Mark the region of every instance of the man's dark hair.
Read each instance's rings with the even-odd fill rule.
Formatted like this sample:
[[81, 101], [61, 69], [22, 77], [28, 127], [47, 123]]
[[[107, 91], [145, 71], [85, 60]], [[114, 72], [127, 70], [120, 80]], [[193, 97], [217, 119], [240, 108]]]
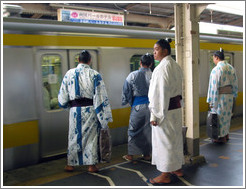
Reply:
[[86, 50], [84, 50], [80, 53], [79, 58], [79, 62], [86, 63], [86, 64], [89, 63], [90, 59], [91, 61], [91, 56], [89, 52]]
[[171, 49], [170, 44], [172, 41], [172, 39], [168, 38], [170, 39], [164, 40], [166, 39], [161, 39], [156, 42], [156, 44], [157, 44], [163, 49], [167, 49], [168, 51], [168, 55], [172, 54], [171, 53]]
[[222, 60], [226, 59], [224, 57], [224, 51], [221, 47], [220, 51], [216, 51], [213, 55], [216, 57], [217, 57], [221, 60]]
[[154, 59], [153, 55], [152, 55], [148, 53], [146, 53], [146, 54], [142, 56], [140, 60], [141, 60], [142, 65], [148, 66], [148, 67], [152, 64], [154, 63]]

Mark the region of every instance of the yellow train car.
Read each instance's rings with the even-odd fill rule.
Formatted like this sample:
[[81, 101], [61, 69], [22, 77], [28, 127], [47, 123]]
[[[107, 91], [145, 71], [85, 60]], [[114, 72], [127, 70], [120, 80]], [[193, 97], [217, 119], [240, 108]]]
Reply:
[[[105, 82], [113, 115], [113, 122], [109, 124], [111, 131], [113, 146], [127, 142], [127, 131], [130, 112], [130, 106], [121, 106], [121, 96], [123, 84], [128, 74], [137, 68], [140, 56], [148, 52], [152, 53], [154, 44], [159, 38], [174, 37], [174, 31], [162, 31], [158, 29], [147, 30], [142, 28], [127, 27], [95, 26], [87, 24], [73, 23], [64, 23], [55, 21], [32, 20], [4, 18], [3, 27], [4, 31], [3, 36], [3, 169], [7, 170], [39, 162], [43, 159], [59, 155], [65, 154], [67, 150], [68, 116], [68, 111], [59, 108], [57, 100], [58, 93], [62, 79], [67, 70], [76, 66], [78, 62], [78, 54], [83, 49], [89, 50], [92, 55], [92, 67], [100, 72]], [[236, 68], [239, 84], [239, 93], [234, 105], [234, 116], [239, 116], [243, 114], [243, 49], [242, 38], [234, 38], [226, 36], [201, 35], [199, 73], [200, 80], [199, 91], [200, 97], [199, 102], [200, 124], [205, 124], [208, 108], [206, 101], [209, 75], [213, 65], [211, 57], [214, 51], [222, 47], [225, 52], [226, 60]], [[172, 46], [172, 54], [175, 58], [175, 45], [173, 41]]]

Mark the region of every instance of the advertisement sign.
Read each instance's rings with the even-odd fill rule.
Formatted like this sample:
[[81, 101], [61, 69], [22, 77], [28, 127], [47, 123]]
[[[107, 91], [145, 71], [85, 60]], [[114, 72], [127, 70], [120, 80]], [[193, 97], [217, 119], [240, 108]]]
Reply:
[[123, 26], [124, 24], [124, 15], [116, 14], [111, 14], [98, 12], [84, 11], [73, 10], [63, 9], [58, 9], [58, 20], [61, 21], [66, 21], [83, 23], [100, 24], [112, 25], [116, 25]]

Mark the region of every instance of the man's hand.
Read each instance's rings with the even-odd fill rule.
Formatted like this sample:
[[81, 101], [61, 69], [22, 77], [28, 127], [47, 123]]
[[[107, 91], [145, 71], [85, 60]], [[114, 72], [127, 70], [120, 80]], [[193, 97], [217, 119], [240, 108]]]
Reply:
[[156, 126], [158, 125], [157, 121], [151, 121], [151, 123], [150, 121], [151, 125]]

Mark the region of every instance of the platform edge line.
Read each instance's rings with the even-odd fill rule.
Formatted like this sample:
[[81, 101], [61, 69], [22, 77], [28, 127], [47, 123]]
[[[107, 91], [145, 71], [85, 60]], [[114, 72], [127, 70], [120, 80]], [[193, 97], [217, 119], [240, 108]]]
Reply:
[[107, 180], [111, 187], [112, 186], [116, 186], [110, 177], [106, 176], [96, 173], [88, 173], [102, 178], [103, 178]]
[[118, 167], [117, 168], [126, 170], [137, 173], [140, 178], [149, 186], [151, 186], [153, 185], [146, 182], [147, 180], [147, 178], [139, 171], [133, 169], [122, 167], [117, 165], [114, 167]]
[[182, 181], [182, 182], [188, 186], [195, 186], [193, 185], [187, 181], [182, 177], [178, 177], [178, 179]]

